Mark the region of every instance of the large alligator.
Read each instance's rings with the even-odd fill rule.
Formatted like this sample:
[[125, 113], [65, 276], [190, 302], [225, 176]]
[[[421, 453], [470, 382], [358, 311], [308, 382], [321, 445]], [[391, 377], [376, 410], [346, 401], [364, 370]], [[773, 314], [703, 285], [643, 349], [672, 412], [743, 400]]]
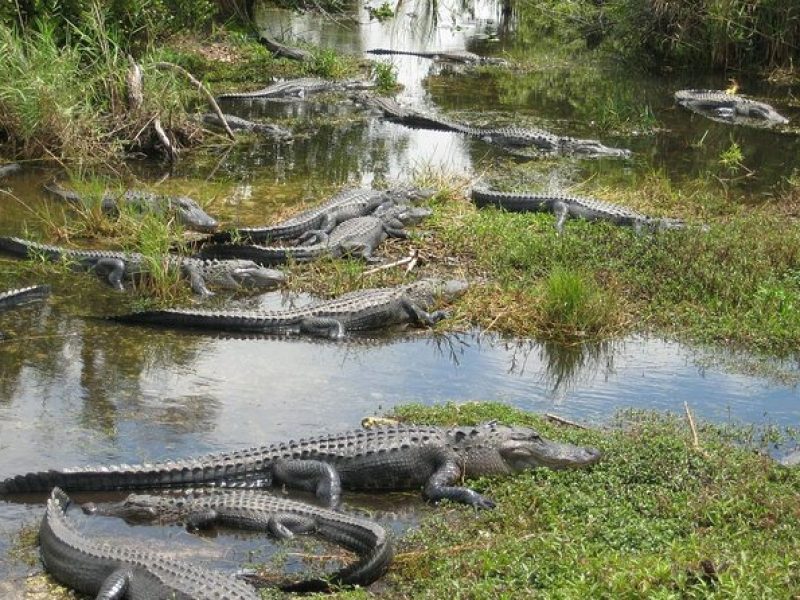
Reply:
[[753, 100], [721, 90], [687, 89], [677, 91], [674, 95], [676, 103], [681, 106], [715, 120], [730, 123], [757, 124], [769, 126], [780, 125], [788, 123], [788, 119], [780, 114], [769, 104]]
[[263, 490], [227, 490], [211, 489], [190, 492], [182, 495], [151, 495], [131, 494], [123, 502], [107, 505], [83, 504], [84, 512], [121, 517], [130, 522], [155, 521], [159, 523], [184, 522], [189, 530], [206, 529], [216, 525], [267, 532], [280, 540], [291, 539], [296, 534], [310, 534], [343, 547], [357, 554], [359, 560], [324, 579], [305, 580], [296, 583], [280, 585], [281, 589], [296, 591], [327, 591], [331, 586], [352, 585], [368, 586], [386, 572], [393, 558], [393, 546], [384, 528], [372, 521], [344, 513], [274, 496]]
[[2, 178], [16, 173], [21, 170], [21, 166], [17, 163], [12, 163], [0, 166], [0, 178]]
[[487, 422], [476, 426], [443, 427], [415, 425], [400, 425], [335, 433], [235, 451], [150, 464], [84, 467], [28, 473], [0, 481], [0, 496], [32, 492], [46, 492], [56, 485], [68, 490], [122, 490], [210, 486], [259, 488], [280, 484], [315, 492], [317, 497], [331, 505], [338, 503], [341, 489], [375, 491], [423, 489], [423, 495], [430, 501], [448, 500], [482, 508], [493, 508], [495, 502], [460, 484], [463, 478], [512, 474], [541, 467], [556, 469], [591, 466], [601, 458], [597, 449], [545, 440], [532, 428]]
[[[282, 127], [273, 124], [256, 122], [232, 115], [224, 114], [225, 120], [229, 128], [233, 131], [240, 131], [260, 134], [284, 140], [293, 138], [292, 132]], [[213, 113], [206, 113], [201, 116], [203, 123], [210, 126], [218, 127], [222, 127], [222, 119], [217, 115]]]
[[259, 37], [259, 41], [271, 52], [277, 57], [283, 57], [304, 62], [311, 62], [314, 58], [313, 54], [309, 51], [299, 48], [286, 45], [279, 42], [267, 34], [262, 32]]
[[414, 187], [401, 187], [383, 191], [368, 189], [345, 189], [317, 207], [302, 212], [278, 224], [258, 227], [247, 227], [216, 233], [210, 237], [213, 242], [229, 242], [233, 240], [242, 240], [259, 243], [277, 239], [297, 238], [311, 231], [322, 231], [329, 234], [336, 225], [350, 219], [367, 215], [381, 206], [415, 201], [430, 197], [434, 192]]
[[567, 218], [580, 218], [592, 221], [604, 220], [619, 225], [631, 226], [638, 232], [645, 230], [654, 231], [685, 228], [683, 220], [668, 218], [657, 218], [648, 216], [623, 206], [593, 198], [557, 193], [541, 193], [501, 192], [478, 187], [471, 189], [471, 198], [477, 207], [494, 206], [512, 212], [552, 212], [557, 218], [555, 225], [556, 230], [561, 233]]
[[369, 54], [382, 55], [406, 55], [427, 58], [437, 61], [451, 62], [475, 65], [485, 64], [496, 65], [507, 65], [508, 63], [505, 59], [494, 57], [486, 57], [464, 50], [455, 50], [415, 51], [377, 48], [364, 51]]
[[[106, 194], [101, 198], [101, 207], [104, 212], [115, 215], [119, 213], [120, 202], [141, 211], [160, 213], [167, 213], [173, 215], [186, 227], [193, 230], [204, 232], [214, 232], [218, 226], [218, 222], [210, 216], [191, 198], [184, 196], [168, 196], [156, 194], [151, 192], [129, 190], [120, 195]], [[75, 204], [83, 203], [82, 197], [77, 193], [66, 189], [53, 182], [44, 185], [44, 189], [52, 195], [62, 200]]]
[[265, 99], [304, 98], [313, 94], [333, 91], [366, 89], [375, 87], [375, 83], [364, 80], [353, 80], [337, 81], [318, 78], [299, 78], [274, 83], [264, 88], [249, 92], [231, 92], [218, 95], [218, 99]]
[[[119, 290], [124, 290], [123, 280], [131, 280], [152, 271], [147, 257], [139, 253], [104, 250], [78, 250], [43, 244], [14, 237], [0, 236], [0, 249], [13, 255], [26, 258], [34, 258], [41, 257], [53, 262], [66, 261], [81, 269], [96, 272], [104, 275], [109, 284]], [[197, 294], [204, 296], [212, 295], [206, 284], [227, 289], [236, 289], [243, 287], [274, 288], [285, 281], [285, 275], [279, 271], [268, 269], [247, 260], [232, 260], [222, 261], [172, 255], [167, 255], [162, 258], [167, 267], [178, 269], [190, 282], [193, 291]]]
[[425, 326], [432, 326], [449, 315], [446, 310], [428, 311], [441, 299], [449, 301], [462, 294], [467, 289], [467, 282], [459, 280], [443, 280], [431, 278], [395, 287], [365, 289], [345, 294], [335, 298], [296, 308], [268, 311], [224, 311], [184, 309], [170, 309], [138, 312], [110, 317], [117, 322], [220, 331], [286, 335], [303, 334], [338, 340], [343, 339], [347, 333], [379, 329], [410, 323]]
[[377, 111], [386, 119], [409, 127], [458, 132], [491, 144], [513, 151], [523, 148], [533, 148], [541, 154], [571, 154], [589, 157], [611, 157], [630, 158], [631, 150], [609, 147], [596, 140], [574, 138], [567, 136], [560, 136], [544, 130], [516, 127], [490, 128], [476, 127], [450, 120], [430, 112], [400, 106], [397, 102], [388, 98], [361, 93], [350, 96], [359, 104]]
[[261, 597], [255, 588], [244, 582], [216, 571], [206, 569], [159, 554], [147, 548], [124, 544], [117, 540], [96, 540], [88, 538], [80, 532], [67, 514], [71, 499], [56, 486], [51, 493], [39, 531], [40, 556], [44, 567], [51, 576], [64, 585], [100, 600], [216, 600], [257, 600]]
[[377, 262], [381, 260], [373, 256], [373, 251], [388, 237], [405, 238], [409, 237], [403, 226], [407, 224], [416, 223], [431, 215], [430, 209], [405, 205], [398, 205], [387, 209], [378, 214], [350, 219], [336, 226], [330, 234], [323, 232], [307, 232], [317, 243], [294, 246], [266, 246], [239, 244], [205, 244], [200, 251], [200, 255], [207, 258], [235, 258], [248, 259], [263, 265], [275, 265], [290, 262], [310, 262], [325, 257], [339, 258], [346, 256], [360, 258], [370, 262]]

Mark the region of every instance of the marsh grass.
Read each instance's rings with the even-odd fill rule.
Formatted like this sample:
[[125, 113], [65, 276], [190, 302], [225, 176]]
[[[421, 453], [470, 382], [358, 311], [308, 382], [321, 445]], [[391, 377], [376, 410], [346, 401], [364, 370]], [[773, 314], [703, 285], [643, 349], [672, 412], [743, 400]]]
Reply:
[[[436, 425], [475, 424], [493, 419], [535, 427], [545, 438], [598, 447], [605, 457], [590, 469], [558, 471], [540, 469], [509, 477], [487, 478], [470, 482], [470, 486], [498, 501], [497, 509], [475, 513], [466, 507], [444, 504], [432, 508], [417, 532], [403, 538], [381, 595], [388, 598], [667, 598], [792, 597], [800, 585], [797, 567], [800, 525], [796, 514], [800, 471], [781, 468], [758, 451], [765, 442], [749, 442], [753, 434], [701, 423], [699, 429], [700, 449], [693, 447], [691, 432], [683, 416], [630, 411], [618, 414], [610, 429], [585, 431], [556, 425], [539, 416], [498, 403], [445, 404], [436, 406], [408, 405], [397, 407], [393, 415], [410, 422]], [[342, 598], [364, 597], [358, 591], [341, 593]]]

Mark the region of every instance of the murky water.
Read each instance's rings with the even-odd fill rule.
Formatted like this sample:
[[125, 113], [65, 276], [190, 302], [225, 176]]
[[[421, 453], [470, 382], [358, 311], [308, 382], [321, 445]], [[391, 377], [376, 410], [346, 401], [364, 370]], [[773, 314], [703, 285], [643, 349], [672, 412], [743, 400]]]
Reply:
[[[142, 461], [228, 449], [356, 426], [362, 416], [384, 412], [399, 403], [489, 399], [598, 424], [622, 407], [642, 407], [680, 411], [686, 401], [703, 419], [795, 426], [800, 420], [797, 364], [775, 363], [775, 376], [749, 375], [750, 357], [736, 357], [653, 338], [635, 337], [601, 346], [569, 349], [469, 332], [437, 337], [415, 333], [337, 343], [300, 339], [287, 340], [209, 335], [117, 326], [95, 317], [122, 310], [120, 297], [89, 276], [77, 275], [56, 277], [50, 302], [0, 315], [0, 327], [10, 338], [0, 342], [0, 476], [58, 466]], [[563, 134], [591, 137], [636, 151], [634, 161], [558, 161], [561, 183], [602, 174], [623, 182], [651, 169], [663, 169], [675, 182], [714, 166], [720, 151], [735, 142], [745, 149], [747, 164], [757, 175], [739, 183], [743, 199], [756, 200], [792, 170], [800, 138], [777, 132], [727, 127], [672, 108], [671, 91], [680, 87], [724, 86], [724, 82], [630, 76], [616, 70], [550, 68], [534, 74], [506, 76], [475, 71], [451, 72], [421, 57], [380, 57], [396, 66], [403, 89], [400, 100], [458, 113], [474, 120], [519, 118]], [[289, 103], [233, 103], [226, 108], [247, 117], [311, 116], [320, 127], [290, 144], [264, 142], [183, 162], [164, 186], [211, 200], [210, 210], [233, 222], [262, 223], [286, 203], [317, 200], [342, 183], [405, 178], [413, 168], [431, 166], [444, 171], [476, 175], [503, 158], [501, 152], [451, 133], [412, 130], [372, 119], [350, 120], [356, 109], [345, 100], [333, 105], [312, 100]], [[359, 55], [369, 48], [460, 49], [500, 54], [514, 47], [513, 24], [494, 3], [476, 3], [466, 8], [440, 6], [435, 20], [424, 2], [403, 4], [400, 16], [386, 23], [369, 20], [364, 10], [333, 20], [264, 8], [262, 18], [270, 30]], [[126, 528], [112, 519], [87, 520], [94, 531], [147, 539], [159, 538], [206, 564], [232, 570], [266, 545], [261, 538], [226, 534], [216, 539], [190, 537], [177, 528]], [[36, 214], [50, 205], [39, 188], [59, 171], [31, 169], [2, 183], [14, 196], [0, 195], [0, 234], [18, 234], [38, 227]], [[9, 586], [31, 568], [7, 559], [7, 551], [21, 523], [32, 523], [41, 515], [41, 504], [0, 503], [0, 578]], [[421, 507], [414, 494], [384, 499], [355, 496], [354, 505], [397, 512], [399, 519], [381, 513], [380, 521], [401, 530]], [[531, 183], [551, 181], [553, 164], [532, 162], [526, 177]], [[135, 164], [128, 167], [143, 180], [160, 177], [160, 166]], [[0, 285], [13, 288], [11, 264], [0, 258]], [[261, 299], [235, 299], [231, 302], [275, 304], [283, 298], [273, 293]], [[657, 132], [638, 137], [635, 128], [657, 121]], [[785, 98], [790, 89], [765, 89], [758, 93]], [[293, 558], [288, 570], [301, 568], [301, 559]], [[782, 110], [797, 121], [798, 110]]]

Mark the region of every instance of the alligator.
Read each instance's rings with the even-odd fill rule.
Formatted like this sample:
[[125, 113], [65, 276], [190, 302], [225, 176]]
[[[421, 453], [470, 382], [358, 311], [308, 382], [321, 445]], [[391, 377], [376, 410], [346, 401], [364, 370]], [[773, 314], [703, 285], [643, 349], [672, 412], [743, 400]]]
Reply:
[[674, 95], [676, 103], [683, 107], [718, 121], [730, 123], [758, 124], [770, 126], [787, 124], [789, 120], [778, 113], [771, 105], [720, 90], [687, 89], [677, 91]]
[[[233, 131], [240, 131], [260, 134], [280, 139], [291, 139], [293, 136], [292, 132], [282, 127], [267, 123], [262, 123], [251, 121], [232, 115], [224, 114], [225, 120], [229, 128]], [[222, 127], [222, 121], [219, 116], [213, 113], [206, 113], [201, 116], [202, 122], [207, 125], [217, 127]]]
[[[78, 250], [43, 244], [19, 238], [0, 236], [0, 249], [13, 255], [26, 258], [42, 257], [53, 262], [65, 260], [80, 269], [97, 272], [105, 276], [108, 282], [119, 291], [124, 290], [123, 279], [133, 279], [149, 272], [148, 258], [140, 253], [104, 250]], [[172, 255], [168, 255], [162, 258], [167, 266], [179, 269], [182, 274], [189, 279], [193, 291], [197, 294], [207, 296], [214, 295], [206, 288], [206, 283], [226, 289], [237, 289], [241, 287], [273, 288], [285, 282], [285, 275], [279, 271], [265, 268], [250, 261], [242, 260], [234, 260], [222, 261]]]
[[279, 42], [267, 34], [262, 32], [259, 37], [259, 41], [271, 52], [277, 57], [283, 57], [304, 62], [309, 62], [314, 60], [314, 56], [310, 51], [286, 45]]
[[376, 84], [363, 80], [334, 81], [317, 78], [299, 78], [290, 80], [278, 82], [261, 89], [249, 92], [236, 92], [224, 93], [217, 96], [218, 99], [279, 99], [291, 97], [304, 98], [309, 95], [323, 92], [374, 88]]
[[56, 486], [51, 492], [39, 531], [40, 556], [46, 571], [61, 584], [101, 600], [179, 600], [257, 600], [261, 597], [258, 591], [247, 583], [226, 575], [165, 556], [145, 548], [120, 543], [119, 539], [107, 540], [94, 540], [83, 535], [68, 516], [71, 499]]
[[274, 496], [263, 490], [232, 490], [210, 489], [197, 491], [193, 490], [181, 495], [153, 495], [131, 494], [124, 501], [109, 505], [83, 504], [86, 513], [121, 517], [130, 522], [155, 521], [159, 523], [184, 522], [189, 530], [207, 529], [216, 524], [242, 529], [265, 531], [282, 540], [294, 538], [294, 534], [311, 534], [358, 554], [358, 561], [334, 573], [326, 579], [305, 580], [295, 583], [280, 585], [281, 589], [295, 591], [330, 591], [331, 586], [354, 585], [368, 586], [385, 573], [393, 557], [393, 546], [384, 528], [370, 520], [315, 506]]
[[495, 502], [477, 492], [459, 484], [463, 478], [512, 474], [540, 467], [557, 469], [591, 466], [602, 457], [597, 449], [545, 440], [532, 428], [499, 424], [495, 421], [473, 426], [440, 427], [423, 425], [400, 425], [335, 433], [236, 451], [150, 464], [84, 467], [28, 473], [0, 481], [0, 496], [33, 492], [45, 492], [56, 486], [69, 490], [123, 490], [209, 486], [255, 488], [282, 485], [314, 492], [319, 499], [334, 507], [343, 488], [350, 490], [379, 491], [422, 489], [424, 497], [430, 501], [448, 500], [480, 508], [494, 508]]
[[210, 241], [220, 243], [229, 242], [235, 239], [258, 243], [276, 239], [297, 238], [310, 231], [322, 231], [329, 234], [336, 225], [350, 219], [367, 215], [382, 205], [417, 201], [432, 196], [432, 191], [414, 187], [402, 187], [384, 191], [351, 188], [343, 190], [321, 205], [303, 212], [275, 225], [240, 228], [231, 231], [219, 232], [211, 236]]
[[505, 59], [494, 57], [485, 57], [465, 50], [417, 51], [399, 50], [378, 48], [364, 51], [369, 54], [382, 55], [406, 55], [427, 58], [437, 61], [452, 62], [473, 65], [487, 64], [496, 65], [507, 65], [508, 63]]
[[14, 289], [3, 292], [0, 292], [0, 311], [2, 311], [26, 304], [43, 300], [50, 294], [50, 287], [46, 285], [36, 285], [27, 287]]
[[544, 154], [573, 154], [588, 157], [611, 157], [630, 158], [631, 150], [609, 147], [596, 140], [574, 138], [567, 136], [560, 136], [544, 130], [516, 127], [490, 128], [475, 127], [450, 120], [430, 112], [400, 106], [395, 100], [362, 93], [350, 97], [361, 105], [379, 112], [388, 120], [413, 128], [423, 128], [462, 133], [508, 150], [514, 151], [521, 148], [533, 148]]
[[21, 170], [21, 166], [16, 163], [12, 163], [0, 166], [0, 178], [2, 178], [16, 173]]
[[339, 258], [346, 256], [360, 258], [369, 262], [381, 262], [371, 254], [388, 237], [407, 238], [408, 235], [404, 228], [406, 224], [418, 222], [432, 214], [428, 208], [398, 205], [372, 215], [350, 219], [336, 226], [330, 234], [323, 232], [308, 232], [303, 236], [316, 241], [312, 244], [293, 246], [264, 246], [240, 244], [205, 244], [200, 251], [200, 255], [206, 258], [237, 258], [248, 259], [263, 265], [272, 265], [283, 264], [290, 261], [299, 262], [310, 262], [325, 257]]
[[340, 340], [348, 333], [385, 328], [409, 323], [431, 326], [448, 316], [447, 310], [427, 311], [441, 298], [448, 301], [460, 296], [467, 288], [467, 282], [460, 280], [443, 280], [431, 278], [395, 287], [364, 289], [301, 307], [269, 311], [225, 311], [182, 309], [171, 309], [146, 311], [108, 317], [117, 322], [233, 332], [260, 333], [279, 335], [303, 334]]
[[556, 230], [562, 234], [565, 221], [570, 217], [585, 219], [591, 221], [606, 220], [618, 225], [631, 226], [637, 233], [643, 230], [656, 231], [670, 229], [680, 229], [685, 227], [684, 221], [677, 219], [651, 217], [620, 205], [588, 197], [575, 196], [559, 193], [540, 193], [500, 192], [483, 188], [472, 188], [471, 197], [477, 207], [494, 206], [510, 212], [553, 212], [557, 218], [555, 225]]
[[[119, 213], [120, 202], [137, 210], [160, 213], [165, 212], [172, 214], [186, 227], [193, 230], [207, 233], [214, 232], [218, 226], [218, 222], [210, 216], [191, 198], [184, 196], [167, 196], [155, 194], [151, 192], [129, 190], [120, 195], [104, 194], [101, 200], [101, 207], [104, 212], [114, 215]], [[66, 189], [53, 182], [44, 185], [44, 189], [55, 197], [73, 204], [83, 204], [82, 197], [77, 193]]]

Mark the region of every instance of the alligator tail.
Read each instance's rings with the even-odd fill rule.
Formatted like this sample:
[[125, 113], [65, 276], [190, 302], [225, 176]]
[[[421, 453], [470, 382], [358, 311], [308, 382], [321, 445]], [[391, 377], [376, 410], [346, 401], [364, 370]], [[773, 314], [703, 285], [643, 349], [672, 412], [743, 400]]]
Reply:
[[19, 475], [0, 481], [0, 496], [24, 493], [49, 492], [54, 486], [69, 491], [105, 491], [156, 488], [167, 488], [210, 485], [209, 486], [258, 488], [270, 485], [271, 481], [269, 473], [264, 474], [251, 472], [246, 473], [247, 480], [243, 481], [245, 475], [237, 465], [219, 465], [188, 462], [184, 463], [168, 463], [154, 465], [146, 464], [138, 465], [98, 466], [58, 471], [54, 470], [35, 472]]
[[44, 299], [50, 294], [50, 286], [46, 285], [37, 285], [8, 291], [0, 294], [0, 309], [3, 309]]

